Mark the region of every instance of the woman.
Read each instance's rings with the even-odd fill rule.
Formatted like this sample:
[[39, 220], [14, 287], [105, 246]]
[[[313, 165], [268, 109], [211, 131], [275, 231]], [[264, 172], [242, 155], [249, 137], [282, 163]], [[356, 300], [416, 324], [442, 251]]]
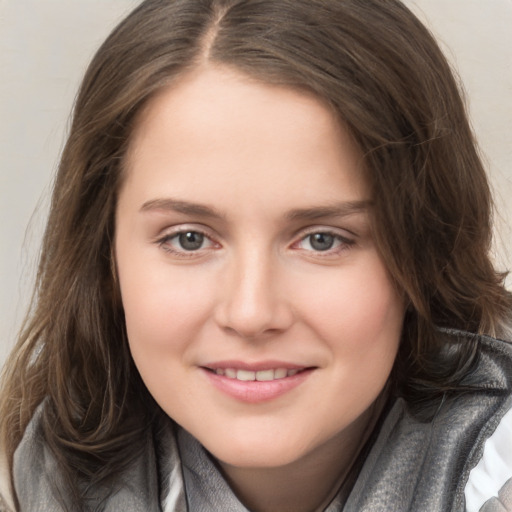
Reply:
[[[3, 444], [20, 510], [329, 510], [487, 510], [506, 505], [507, 498], [481, 484], [490, 451], [511, 426], [512, 348], [492, 336], [507, 337], [512, 301], [489, 260], [491, 196], [454, 79], [431, 35], [403, 5], [396, 1], [152, 0], [143, 2], [109, 37], [92, 61], [77, 99], [70, 135], [61, 160], [40, 264], [35, 309], [4, 373], [1, 411]], [[499, 480], [498, 491], [508, 480], [490, 470], [485, 477]], [[504, 454], [504, 474], [512, 476]]]

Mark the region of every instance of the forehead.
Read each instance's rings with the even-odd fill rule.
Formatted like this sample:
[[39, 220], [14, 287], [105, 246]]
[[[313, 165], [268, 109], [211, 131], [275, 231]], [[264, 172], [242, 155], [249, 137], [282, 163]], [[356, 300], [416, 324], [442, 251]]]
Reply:
[[207, 200], [216, 195], [244, 194], [249, 198], [256, 189], [260, 191], [262, 182], [268, 184], [276, 192], [268, 191], [268, 200], [283, 198], [284, 192], [291, 197], [302, 196], [304, 202], [317, 201], [322, 193], [326, 202], [337, 202], [341, 191], [345, 200], [358, 200], [366, 195], [361, 153], [348, 132], [338, 120], [331, 108], [312, 94], [285, 87], [265, 84], [225, 67], [211, 67], [189, 73], [150, 100], [138, 120], [126, 160], [126, 178], [140, 189], [156, 194], [159, 187], [170, 195], [195, 193], [194, 201], [204, 190]]

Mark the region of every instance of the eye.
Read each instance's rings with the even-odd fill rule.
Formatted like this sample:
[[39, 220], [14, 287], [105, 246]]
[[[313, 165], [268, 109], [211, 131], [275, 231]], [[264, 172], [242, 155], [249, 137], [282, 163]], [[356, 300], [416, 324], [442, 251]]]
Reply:
[[177, 234], [173, 239], [178, 246], [182, 249], [186, 251], [195, 251], [201, 249], [205, 241], [205, 236], [201, 233], [193, 231], [188, 231], [183, 233]]
[[196, 230], [188, 229], [183, 229], [166, 235], [158, 240], [158, 244], [165, 250], [176, 255], [187, 255], [187, 253], [191, 255], [197, 252], [214, 247], [216, 244], [206, 234]]
[[354, 241], [335, 233], [324, 231], [311, 232], [305, 236], [296, 244], [296, 248], [307, 251], [311, 251], [321, 253], [331, 253], [343, 250], [354, 244]]
[[317, 251], [324, 251], [328, 250], [332, 248], [336, 240], [333, 234], [327, 233], [314, 233], [306, 237], [311, 248]]

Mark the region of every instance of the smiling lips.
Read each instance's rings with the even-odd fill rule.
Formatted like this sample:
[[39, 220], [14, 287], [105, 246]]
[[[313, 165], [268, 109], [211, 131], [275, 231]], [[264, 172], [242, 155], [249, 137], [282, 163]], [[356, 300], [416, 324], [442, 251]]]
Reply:
[[242, 363], [226, 363], [202, 367], [212, 384], [222, 392], [239, 401], [250, 403], [255, 403], [272, 400], [290, 391], [307, 379], [315, 369], [314, 367], [295, 366], [287, 368], [278, 363], [273, 368], [270, 364], [250, 366]]
[[291, 369], [281, 368], [253, 371], [241, 369], [229, 368], [217, 368], [214, 372], [218, 375], [226, 376], [227, 378], [234, 379], [241, 381], [270, 381], [282, 379], [293, 376], [299, 372], [299, 369]]

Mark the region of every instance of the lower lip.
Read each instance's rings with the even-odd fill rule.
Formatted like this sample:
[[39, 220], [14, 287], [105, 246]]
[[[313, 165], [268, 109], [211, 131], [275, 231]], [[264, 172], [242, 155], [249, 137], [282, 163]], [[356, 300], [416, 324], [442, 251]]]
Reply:
[[215, 387], [231, 397], [243, 402], [250, 403], [256, 403], [268, 401], [275, 399], [294, 389], [306, 380], [312, 373], [314, 369], [306, 369], [292, 376], [287, 377], [270, 381], [242, 381], [223, 376], [202, 368], [203, 371]]

